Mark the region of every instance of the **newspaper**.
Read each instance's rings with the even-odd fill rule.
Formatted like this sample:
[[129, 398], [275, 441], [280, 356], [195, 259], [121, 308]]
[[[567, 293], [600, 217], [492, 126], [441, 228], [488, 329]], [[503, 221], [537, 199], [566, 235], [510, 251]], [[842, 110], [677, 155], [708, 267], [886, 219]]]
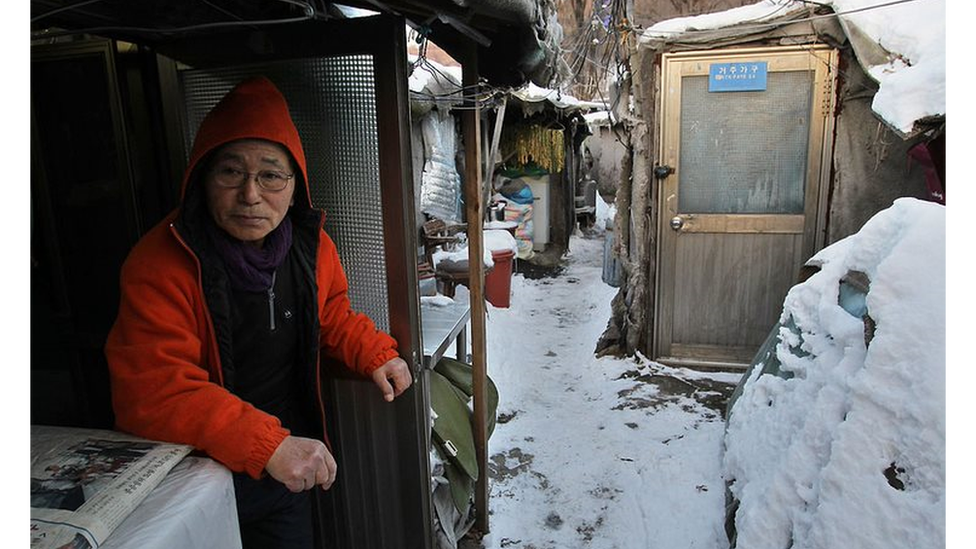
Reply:
[[160, 482], [176, 464], [192, 450], [190, 446], [157, 442], [127, 435], [114, 431], [43, 426], [31, 426], [31, 549], [74, 549], [97, 548]]

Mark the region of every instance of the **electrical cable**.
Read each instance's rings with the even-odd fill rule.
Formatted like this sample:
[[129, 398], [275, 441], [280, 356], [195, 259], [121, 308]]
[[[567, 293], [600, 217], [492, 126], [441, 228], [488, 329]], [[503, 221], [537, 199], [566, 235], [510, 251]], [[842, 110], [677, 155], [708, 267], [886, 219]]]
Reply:
[[31, 19], [32, 24], [38, 21], [61, 12], [69, 11], [75, 9], [103, 1], [104, 0], [84, 0], [84, 1], [54, 9], [48, 11]]
[[[222, 21], [207, 23], [201, 23], [179, 27], [165, 28], [126, 26], [101, 26], [52, 32], [42, 31], [36, 34], [51, 37], [75, 34], [97, 34], [109, 32], [133, 32], [150, 34], [155, 33], [164, 35], [222, 28], [229, 28], [247, 26], [260, 26], [304, 22], [317, 17], [317, 12], [311, 4], [303, 0], [274, 0], [303, 8], [305, 16], [276, 19], [246, 20], [239, 18], [235, 21]], [[32, 19], [31, 24], [58, 13], [80, 8], [103, 0], [85, 0], [85, 1], [49, 11]], [[217, 8], [227, 16], [238, 17], [224, 10]], [[205, 2], [208, 6], [216, 8], [213, 4]]]

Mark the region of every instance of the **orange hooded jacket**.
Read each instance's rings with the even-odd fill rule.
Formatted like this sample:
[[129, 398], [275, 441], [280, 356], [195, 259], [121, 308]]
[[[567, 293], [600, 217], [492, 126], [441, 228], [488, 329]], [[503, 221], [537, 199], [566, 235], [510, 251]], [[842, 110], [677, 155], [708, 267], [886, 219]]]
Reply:
[[241, 400], [226, 387], [220, 358], [232, 352], [219, 333], [221, 299], [214, 299], [214, 284], [206, 274], [207, 265], [194, 250], [192, 228], [195, 216], [206, 215], [196, 170], [204, 168], [209, 154], [222, 145], [238, 139], [259, 138], [282, 144], [293, 156], [303, 184], [296, 178], [295, 204], [289, 212], [296, 230], [292, 253], [303, 253], [308, 263], [311, 291], [318, 310], [308, 315], [312, 338], [319, 343], [307, 362], [316, 387], [315, 396], [324, 432], [324, 409], [320, 385], [319, 349], [364, 376], [398, 355], [395, 340], [377, 329], [369, 317], [351, 310], [347, 292], [348, 284], [333, 242], [322, 229], [325, 214], [313, 208], [309, 198], [306, 159], [284, 97], [268, 79], [258, 78], [243, 81], [208, 114], [198, 131], [183, 180], [180, 207], [151, 229], [131, 251], [121, 271], [121, 299], [118, 317], [108, 337], [105, 349], [109, 367], [117, 429], [148, 438], [192, 445], [237, 472], [259, 478], [272, 454], [289, 432], [278, 419]]

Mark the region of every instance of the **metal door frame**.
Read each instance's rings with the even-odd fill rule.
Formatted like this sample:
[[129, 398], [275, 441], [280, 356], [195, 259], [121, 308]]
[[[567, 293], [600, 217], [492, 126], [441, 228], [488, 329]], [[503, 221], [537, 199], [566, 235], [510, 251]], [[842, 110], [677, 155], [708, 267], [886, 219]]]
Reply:
[[[111, 326], [110, 318], [105, 324], [79, 317], [84, 312], [75, 305], [67, 273], [66, 244], [64, 236], [72, 230], [56, 214], [48, 166], [51, 161], [42, 143], [45, 132], [55, 130], [41, 126], [37, 113], [44, 105], [35, 103], [35, 90], [31, 90], [30, 112], [30, 192], [31, 238], [37, 232], [43, 258], [49, 266], [37, 267], [50, 276], [52, 316], [57, 319], [58, 331], [46, 336], [54, 339], [47, 345], [52, 348], [62, 348], [72, 358], [68, 367], [77, 417], [56, 419], [95, 428], [111, 428], [115, 420], [110, 400], [108, 372], [102, 347]], [[124, 241], [131, 247], [138, 239], [142, 231], [142, 218], [137, 199], [138, 190], [131, 166], [132, 156], [116, 58], [116, 45], [114, 41], [96, 36], [90, 36], [69, 42], [39, 43], [31, 46], [31, 64], [69, 62], [91, 59], [100, 61], [105, 85], [105, 106], [108, 110], [116, 157], [114, 161], [122, 210], [120, 216], [126, 232], [116, 236], [120, 245]], [[108, 257], [109, 250], [102, 250], [100, 261], [124, 261], [125, 255]], [[114, 295], [102, 295], [98, 298], [108, 304], [118, 297], [117, 290]], [[45, 365], [36, 365], [32, 359], [31, 369], [43, 370]]]
[[[808, 258], [824, 245], [827, 210], [827, 196], [832, 152], [835, 94], [838, 56], [836, 50], [824, 45], [769, 47], [694, 51], [662, 54], [659, 90], [658, 158], [660, 164], [673, 167], [672, 171], [656, 184], [662, 185], [656, 201], [658, 209], [656, 264], [656, 288], [652, 352], [655, 359], [665, 363], [710, 367], [742, 367], [746, 365], [719, 360], [668, 357], [673, 326], [674, 295], [672, 290], [675, 278], [676, 237], [668, 223], [676, 213], [680, 151], [680, 119], [681, 77], [689, 75], [708, 75], [708, 64], [712, 62], [754, 62], [758, 57], [769, 58], [771, 72], [809, 67], [815, 72], [810, 122], [820, 121], [817, 131], [811, 128], [808, 150], [804, 212], [793, 223], [802, 223], [803, 241], [803, 257]], [[771, 231], [769, 218], [759, 214], [740, 214], [733, 222], [758, 233]], [[713, 221], [705, 216], [698, 220], [699, 228], [706, 231]], [[702, 62], [697, 68], [686, 70], [693, 62]], [[669, 101], [669, 95], [677, 98]]]
[[[160, 79], [163, 95], [171, 102], [181, 98], [176, 62], [196, 67], [222, 67], [301, 58], [366, 54], [373, 57], [384, 241], [387, 274], [390, 333], [398, 341], [401, 354], [411, 365], [416, 384], [393, 403], [385, 403], [368, 380], [336, 378], [327, 382], [327, 399], [349, 413], [330, 417], [333, 438], [338, 439], [339, 479], [327, 494], [323, 513], [334, 531], [325, 533], [327, 547], [433, 547], [433, 526], [430, 460], [430, 402], [421, 342], [414, 205], [410, 145], [409, 96], [407, 86], [405, 21], [401, 17], [381, 15], [340, 21], [322, 21], [180, 40], [161, 46], [158, 50], [169, 59], [160, 63]], [[167, 133], [174, 173], [182, 173], [185, 162], [182, 140], [183, 118], [172, 104], [167, 108]]]

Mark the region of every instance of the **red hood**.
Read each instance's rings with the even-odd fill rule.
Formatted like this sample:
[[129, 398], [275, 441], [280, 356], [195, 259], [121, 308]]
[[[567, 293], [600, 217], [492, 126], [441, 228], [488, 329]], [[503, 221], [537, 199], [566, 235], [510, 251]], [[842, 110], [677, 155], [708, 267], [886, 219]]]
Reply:
[[188, 166], [184, 174], [181, 190], [181, 197], [185, 198], [191, 175], [201, 161], [214, 149], [232, 141], [243, 139], [263, 139], [281, 144], [290, 152], [300, 171], [305, 189], [306, 200], [309, 195], [308, 190], [306, 160], [298, 132], [291, 118], [288, 105], [283, 95], [271, 81], [264, 77], [254, 77], [242, 81], [221, 100], [205, 117], [196, 135]]

